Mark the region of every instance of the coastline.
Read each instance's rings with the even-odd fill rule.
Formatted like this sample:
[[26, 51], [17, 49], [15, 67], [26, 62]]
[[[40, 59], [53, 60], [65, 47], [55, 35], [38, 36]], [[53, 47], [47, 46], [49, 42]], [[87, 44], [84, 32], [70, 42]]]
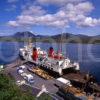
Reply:
[[[51, 41], [52, 38], [48, 39], [35, 39], [33, 38], [31, 42], [33, 43], [37, 42], [48, 43], [68, 43], [81, 44], [100, 44], [100, 41], [96, 42], [90, 42], [92, 41], [86, 42], [76, 42], [74, 41], [78, 41], [76, 40], [68, 42], [66, 38], [66, 41], [61, 41], [63, 42], [53, 39], [55, 40]], [[2, 39], [1, 37], [0, 42], [29, 42], [29, 38], [24, 39], [20, 39], [19, 37], [19, 39], [13, 38], [4, 38]]]

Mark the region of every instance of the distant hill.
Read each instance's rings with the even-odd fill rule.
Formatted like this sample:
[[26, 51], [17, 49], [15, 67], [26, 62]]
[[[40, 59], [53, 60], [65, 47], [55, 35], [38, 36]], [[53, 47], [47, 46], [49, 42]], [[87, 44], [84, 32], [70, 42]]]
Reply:
[[33, 37], [31, 38], [36, 37], [35, 34], [32, 33], [28, 31], [24, 32], [18, 32], [11, 36], [13, 37], [17, 38], [16, 37], [20, 38], [24, 38], [25, 36], [25, 38], [29, 37]]
[[65, 42], [69, 41], [73, 43], [74, 42], [81, 42], [86, 43], [93, 37], [89, 36], [83, 35], [80, 34], [76, 35], [69, 33], [64, 33], [62, 34], [55, 35], [50, 37], [56, 40], [56, 41], [60, 41]]
[[53, 39], [54, 40], [53, 43], [54, 41], [57, 42], [64, 42], [79, 43], [87, 43], [91, 40], [96, 39], [94, 38], [99, 39], [93, 42], [96, 43], [100, 43], [100, 35], [94, 36], [80, 35], [82, 34], [75, 35], [70, 33], [56, 34], [58, 35], [49, 36], [45, 35], [47, 36], [42, 35], [38, 35], [34, 33], [27, 31], [23, 32], [18, 32], [13, 35], [9, 36], [6, 36], [2, 37], [4, 36], [0, 37], [1, 42], [3, 39], [4, 41], [12, 39], [15, 39], [15, 41], [27, 41], [30, 37], [34, 43], [35, 39], [40, 42], [42, 41], [45, 42], [52, 42], [50, 41], [48, 40]]
[[37, 33], [33, 33], [28, 31], [24, 32], [18, 32], [11, 36], [13, 37], [17, 38], [15, 37], [22, 38], [30, 38], [28, 37], [35, 38], [42, 38], [47, 37], [49, 36], [39, 35], [35, 34]]

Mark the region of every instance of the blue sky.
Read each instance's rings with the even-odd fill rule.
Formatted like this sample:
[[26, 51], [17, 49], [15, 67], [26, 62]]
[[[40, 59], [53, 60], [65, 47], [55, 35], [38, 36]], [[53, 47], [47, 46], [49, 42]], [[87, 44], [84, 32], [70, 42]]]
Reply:
[[100, 35], [100, 8], [99, 3], [100, 5], [100, 0], [0, 0], [0, 35], [10, 35], [15, 33], [19, 31], [31, 31], [34, 33], [45, 35], [51, 35], [58, 34], [62, 32], [66, 32], [75, 34], [94, 35]]

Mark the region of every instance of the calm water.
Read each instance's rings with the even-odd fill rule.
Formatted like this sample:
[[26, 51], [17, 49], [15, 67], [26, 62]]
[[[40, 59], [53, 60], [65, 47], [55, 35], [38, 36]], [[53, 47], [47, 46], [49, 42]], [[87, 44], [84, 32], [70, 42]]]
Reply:
[[[78, 61], [80, 63], [81, 71], [85, 72], [89, 72], [95, 76], [97, 79], [99, 83], [100, 81], [100, 76], [99, 78], [100, 72], [100, 45], [98, 44], [93, 44], [95, 45], [90, 44], [86, 45], [88, 44], [73, 44], [69, 43], [71, 44], [63, 44], [62, 47], [63, 54], [68, 57], [73, 61]], [[25, 43], [11, 42], [10, 42], [0, 42], [0, 64], [6, 64], [11, 62], [18, 58], [19, 49], [21, 46], [22, 48]], [[59, 50], [58, 49], [59, 44], [58, 46], [58, 44], [42, 43], [37, 43], [36, 45], [41, 47], [42, 49], [47, 50], [48, 50], [49, 47], [52, 46], [55, 48], [55, 51]]]

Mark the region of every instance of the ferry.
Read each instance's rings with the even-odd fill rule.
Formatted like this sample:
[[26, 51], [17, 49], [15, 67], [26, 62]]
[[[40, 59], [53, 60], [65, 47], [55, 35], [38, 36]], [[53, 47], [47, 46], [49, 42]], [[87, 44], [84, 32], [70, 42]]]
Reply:
[[[20, 57], [26, 61], [34, 63], [38, 66], [43, 66], [41, 67], [54, 71], [52, 72], [56, 72], [60, 75], [63, 75], [63, 70], [68, 69], [74, 69], [75, 71], [79, 71], [80, 69], [79, 63], [78, 62], [74, 62], [72, 63], [70, 59], [67, 57], [67, 58], [63, 56], [63, 54], [59, 52], [60, 53], [56, 53], [54, 54], [55, 56], [54, 57], [50, 57], [48, 53], [40, 48], [41, 47], [35, 47], [37, 51], [38, 55], [38, 59], [36, 61], [32, 58], [33, 50], [34, 46], [33, 48], [32, 43], [31, 43], [28, 45], [24, 46], [24, 48], [20, 48], [20, 52], [19, 53]], [[52, 46], [51, 48], [53, 49]]]

